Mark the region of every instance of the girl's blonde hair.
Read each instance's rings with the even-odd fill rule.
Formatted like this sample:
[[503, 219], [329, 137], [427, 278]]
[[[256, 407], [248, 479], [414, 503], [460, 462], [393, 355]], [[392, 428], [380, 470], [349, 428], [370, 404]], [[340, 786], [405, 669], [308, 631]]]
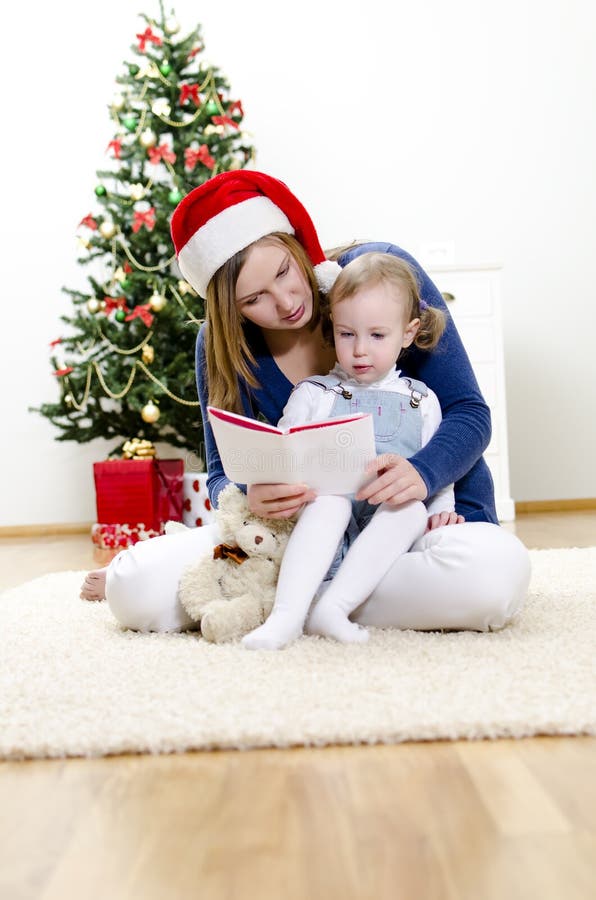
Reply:
[[376, 252], [366, 252], [355, 258], [343, 268], [330, 291], [323, 309], [323, 330], [327, 339], [332, 338], [331, 314], [333, 306], [342, 300], [350, 298], [363, 288], [383, 283], [405, 290], [406, 298], [405, 316], [407, 322], [419, 318], [421, 323], [412, 344], [423, 350], [431, 350], [437, 345], [445, 329], [446, 322], [444, 312], [429, 305], [421, 299], [419, 283], [414, 269], [404, 260], [388, 253]]
[[313, 314], [308, 327], [313, 331], [320, 321], [320, 303], [319, 292], [312, 265], [303, 247], [294, 236], [283, 233], [274, 233], [258, 240], [237, 253], [222, 265], [209, 282], [206, 294], [206, 315], [205, 348], [209, 404], [226, 410], [243, 413], [240, 395], [239, 378], [243, 379], [251, 389], [260, 386], [250, 368], [256, 361], [250, 349], [247, 332], [252, 324], [242, 316], [236, 301], [236, 285], [240, 272], [250, 250], [254, 246], [270, 243], [284, 246], [289, 250], [311, 287], [313, 298]]

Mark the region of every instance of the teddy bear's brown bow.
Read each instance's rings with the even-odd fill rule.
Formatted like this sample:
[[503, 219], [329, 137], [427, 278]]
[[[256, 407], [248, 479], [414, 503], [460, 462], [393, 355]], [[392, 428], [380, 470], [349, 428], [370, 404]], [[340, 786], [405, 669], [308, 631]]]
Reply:
[[220, 559], [229, 559], [237, 564], [241, 564], [248, 558], [248, 554], [238, 546], [225, 543], [214, 546], [213, 557], [215, 560]]

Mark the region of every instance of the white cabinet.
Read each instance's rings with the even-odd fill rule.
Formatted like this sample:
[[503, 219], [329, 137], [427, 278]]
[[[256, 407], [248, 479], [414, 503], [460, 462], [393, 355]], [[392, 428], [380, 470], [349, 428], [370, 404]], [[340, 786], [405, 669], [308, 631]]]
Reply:
[[500, 271], [498, 266], [464, 267], [443, 266], [427, 268], [428, 273], [443, 295], [466, 349], [484, 397], [491, 410], [492, 424], [492, 437], [484, 457], [491, 471], [494, 482], [497, 513], [500, 521], [512, 521], [515, 517], [514, 503], [510, 495], [503, 344], [501, 316]]

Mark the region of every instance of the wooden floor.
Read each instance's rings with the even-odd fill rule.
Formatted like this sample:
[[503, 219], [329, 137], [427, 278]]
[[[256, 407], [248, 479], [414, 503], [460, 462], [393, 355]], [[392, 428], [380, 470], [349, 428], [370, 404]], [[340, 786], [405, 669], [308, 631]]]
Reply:
[[[276, 750], [0, 763], [0, 900], [213, 900], [428, 900], [593, 900], [596, 896], [596, 739], [577, 737], [507, 741], [414, 743], [382, 747]], [[89, 568], [95, 564], [88, 536], [0, 539], [0, 590], [50, 571]], [[596, 545], [596, 512], [525, 515], [510, 526], [530, 548]]]

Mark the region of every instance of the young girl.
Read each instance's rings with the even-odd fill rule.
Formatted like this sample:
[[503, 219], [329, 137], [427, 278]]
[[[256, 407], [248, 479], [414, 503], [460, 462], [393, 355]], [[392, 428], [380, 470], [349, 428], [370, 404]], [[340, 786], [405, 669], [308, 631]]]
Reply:
[[[370, 468], [370, 482], [358, 492], [356, 499], [396, 507], [413, 500], [423, 501], [454, 482], [457, 513], [466, 519], [465, 524], [432, 528], [399, 557], [351, 619], [363, 625], [426, 629], [482, 629], [503, 627], [524, 599], [530, 575], [528, 552], [515, 536], [497, 526], [491, 477], [482, 455], [490, 439], [490, 412], [481, 395], [467, 355], [439, 291], [411, 257], [393, 244], [373, 243], [350, 248], [334, 262], [326, 260], [309, 214], [285, 184], [262, 173], [243, 170], [219, 174], [188, 193], [172, 216], [172, 235], [182, 275], [206, 301], [207, 323], [198, 333], [196, 361], [197, 384], [205, 426], [205, 451], [212, 504], [227, 482], [206, 417], [207, 403], [277, 423], [294, 385], [318, 372], [329, 372], [335, 361], [334, 351], [322, 338], [319, 291], [326, 293], [343, 267], [360, 255], [374, 250], [408, 260], [421, 283], [420, 296], [428, 304], [446, 312], [446, 329], [434, 353], [411, 347], [402, 365], [402, 375], [421, 381], [437, 394], [444, 419], [432, 439], [409, 459], [395, 453], [379, 455]], [[107, 569], [88, 574], [81, 595], [91, 600], [105, 596], [120, 624], [138, 630], [174, 631], [194, 627], [177, 598], [178, 582], [185, 568], [219, 542], [216, 526], [204, 526], [185, 533], [143, 541], [118, 555]], [[260, 516], [290, 517], [315, 497], [307, 485], [251, 485], [247, 491], [251, 511]]]
[[[279, 425], [289, 427], [360, 411], [373, 415], [377, 453], [396, 453], [408, 458], [426, 445], [441, 423], [441, 411], [436, 395], [420, 382], [402, 376], [395, 363], [412, 343], [428, 352], [436, 346], [446, 326], [443, 313], [420, 300], [415, 274], [406, 262], [388, 254], [368, 253], [346, 265], [328, 295], [329, 311], [338, 363], [327, 376], [316, 376], [300, 382], [292, 392]], [[344, 642], [365, 642], [369, 633], [347, 617], [366, 600], [388, 569], [425, 532], [428, 516], [446, 514], [444, 521], [457, 521], [453, 485], [447, 486], [426, 503], [412, 501], [396, 508], [385, 503], [376, 506], [335, 495], [320, 496], [302, 509], [282, 562], [274, 608], [267, 622], [246, 636], [241, 643], [250, 649], [278, 649], [301, 634], [309, 606], [326, 572], [331, 584], [310, 613], [308, 630]], [[352, 514], [360, 533], [341, 562], [344, 535]]]

